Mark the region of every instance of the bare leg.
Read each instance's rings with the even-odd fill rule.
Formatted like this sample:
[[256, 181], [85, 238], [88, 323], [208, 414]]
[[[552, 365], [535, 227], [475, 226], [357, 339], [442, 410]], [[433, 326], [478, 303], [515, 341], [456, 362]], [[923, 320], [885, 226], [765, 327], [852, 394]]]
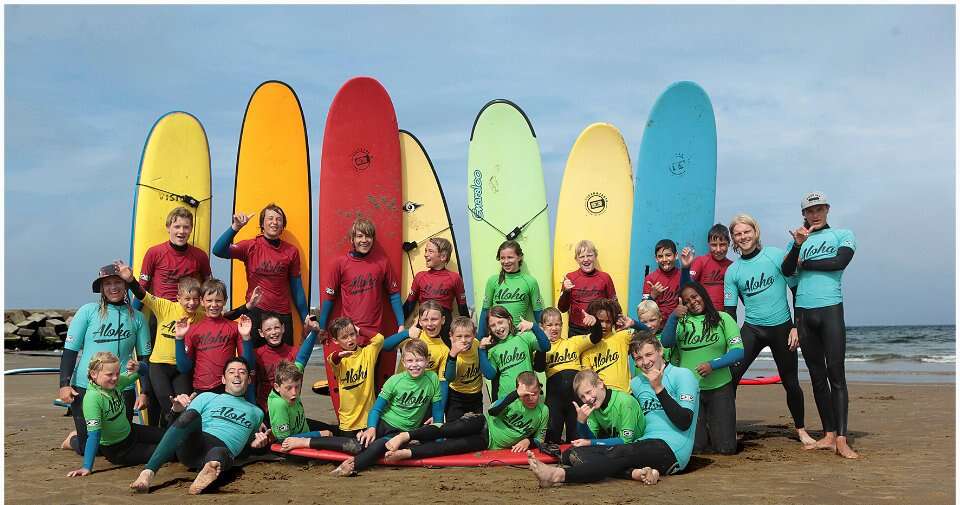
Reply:
[[642, 482], [647, 485], [654, 485], [658, 483], [660, 476], [658, 470], [649, 467], [645, 467], [641, 469], [633, 469], [631, 473], [631, 477], [633, 480]]
[[73, 450], [70, 444], [72, 439], [77, 436], [77, 431], [73, 430], [67, 436], [64, 440], [61, 445], [61, 449], [68, 450]]
[[341, 463], [337, 468], [330, 472], [332, 475], [340, 477], [350, 476], [354, 473], [354, 469], [355, 459], [351, 457]]
[[410, 441], [410, 432], [401, 432], [393, 437], [388, 441], [387, 440], [385, 448], [389, 451], [396, 451], [406, 444]]
[[816, 440], [811, 436], [809, 434], [804, 428], [797, 428], [797, 434], [801, 442], [804, 446], [816, 444]]
[[826, 432], [824, 437], [813, 444], [804, 445], [804, 449], [806, 450], [823, 449], [827, 450], [836, 451], [836, 432]]
[[565, 477], [565, 470], [560, 467], [556, 467], [545, 464], [541, 462], [533, 455], [532, 451], [527, 451], [528, 461], [529, 467], [536, 477], [541, 488], [558, 486], [563, 484]]
[[846, 436], [841, 436], [836, 438], [836, 454], [848, 459], [855, 459], [859, 458], [859, 454], [856, 452], [848, 445]]
[[288, 452], [291, 450], [299, 448], [308, 448], [310, 445], [310, 439], [305, 437], [288, 437], [282, 441], [281, 448], [283, 452]]
[[385, 453], [384, 457], [384, 461], [389, 462], [396, 462], [412, 458], [412, 451], [409, 449], [400, 449], [398, 450], [389, 450]]
[[193, 495], [199, 494], [217, 479], [220, 473], [220, 461], [209, 461], [203, 467], [189, 488], [189, 493]]
[[155, 474], [152, 470], [146, 469], [141, 472], [136, 480], [129, 485], [132, 490], [139, 493], [144, 493], [149, 491], [150, 484]]

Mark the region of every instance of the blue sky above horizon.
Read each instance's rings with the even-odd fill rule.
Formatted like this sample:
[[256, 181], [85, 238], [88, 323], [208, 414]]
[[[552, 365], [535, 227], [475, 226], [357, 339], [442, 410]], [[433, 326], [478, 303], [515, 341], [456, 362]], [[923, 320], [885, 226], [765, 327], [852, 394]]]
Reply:
[[[717, 221], [744, 210], [759, 218], [767, 244], [783, 246], [799, 222], [799, 197], [808, 190], [823, 190], [833, 202], [830, 224], [856, 232], [858, 253], [843, 278], [847, 324], [952, 324], [955, 318], [955, 177], [956, 95], [955, 12], [953, 6], [105, 6], [6, 5], [5, 10], [5, 188], [4, 307], [74, 307], [93, 299], [88, 285], [98, 265], [128, 254], [133, 189], [143, 142], [155, 120], [170, 110], [188, 110], [202, 121], [210, 143], [214, 193], [213, 240], [229, 225], [237, 147], [244, 109], [252, 91], [264, 80], [281, 79], [297, 90], [307, 123], [313, 184], [316, 193], [326, 112], [337, 89], [351, 76], [370, 75], [381, 81], [392, 96], [401, 128], [413, 132], [424, 145], [440, 175], [464, 257], [468, 255], [465, 169], [470, 128], [479, 109], [491, 99], [506, 98], [523, 107], [538, 134], [549, 202], [555, 203], [567, 154], [580, 132], [592, 122], [610, 122], [622, 131], [632, 159], [636, 159], [646, 118], [657, 96], [674, 80], [696, 80], [714, 103], [718, 132]], [[214, 274], [228, 278], [228, 262], [213, 258]]]

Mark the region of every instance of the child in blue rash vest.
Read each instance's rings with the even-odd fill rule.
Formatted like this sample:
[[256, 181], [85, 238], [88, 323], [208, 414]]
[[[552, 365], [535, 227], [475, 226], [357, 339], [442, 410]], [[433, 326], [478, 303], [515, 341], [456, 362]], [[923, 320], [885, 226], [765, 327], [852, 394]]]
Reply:
[[845, 458], [854, 459], [860, 457], [849, 445], [847, 439], [848, 397], [844, 368], [846, 341], [841, 282], [843, 272], [852, 259], [856, 248], [855, 236], [850, 230], [830, 228], [826, 220], [830, 207], [825, 194], [814, 192], [804, 196], [800, 205], [805, 224], [791, 233], [794, 240], [781, 266], [784, 275], [798, 275], [795, 305], [800, 344], [805, 362], [810, 373], [814, 396], [825, 434], [824, 438], [806, 448], [832, 450]]
[[90, 361], [88, 373], [89, 387], [83, 401], [83, 413], [87, 423], [88, 433], [84, 451], [84, 461], [82, 467], [67, 474], [68, 477], [86, 476], [92, 473], [95, 456], [99, 450], [112, 463], [120, 465], [142, 464], [147, 461], [163, 435], [163, 431], [156, 427], [130, 423], [125, 414], [125, 406], [119, 392], [139, 378], [137, 371], [140, 365], [132, 360], [127, 363], [128, 373], [120, 374], [120, 360], [110, 352], [97, 352]]
[[189, 489], [190, 494], [199, 494], [217, 479], [224, 471], [228, 470], [247, 445], [253, 448], [263, 448], [270, 442], [266, 431], [257, 431], [263, 419], [263, 412], [257, 406], [242, 398], [251, 380], [248, 363], [242, 357], [233, 357], [224, 366], [222, 381], [225, 387], [225, 393], [221, 394], [207, 392], [196, 396], [166, 432], [144, 469], [130, 486], [136, 492], [147, 492], [157, 470], [176, 454], [179, 462], [191, 469], [201, 469]]
[[694, 443], [699, 407], [699, 381], [689, 370], [668, 364], [663, 361], [660, 341], [648, 334], [632, 342], [630, 350], [644, 374], [633, 379], [631, 383], [632, 394], [639, 404], [645, 419], [644, 434], [632, 443], [609, 446], [576, 447], [564, 452], [562, 458], [569, 467], [556, 467], [540, 462], [528, 451], [528, 463], [541, 487], [557, 486], [566, 483], [579, 483], [594, 482], [610, 477], [631, 478], [649, 485], [656, 484], [662, 475], [674, 474], [684, 470], [688, 464]]
[[[367, 448], [355, 456], [346, 460], [330, 474], [337, 476], [347, 476], [356, 474], [374, 464], [386, 451], [386, 444], [388, 437], [404, 431], [409, 431], [424, 424], [443, 423], [444, 403], [437, 373], [426, 369], [428, 353], [427, 346], [423, 341], [417, 339], [408, 341], [402, 347], [402, 362], [406, 371], [392, 376], [386, 381], [368, 418], [368, 427], [360, 434], [359, 441]], [[432, 417], [428, 417], [428, 412], [432, 412]]]
[[532, 313], [534, 321], [539, 321], [544, 307], [538, 282], [534, 277], [521, 271], [523, 263], [523, 252], [519, 243], [508, 239], [499, 246], [497, 256], [502, 268], [501, 272], [490, 277], [486, 282], [477, 338], [482, 340], [488, 334], [488, 312], [495, 306], [503, 306], [511, 315], [514, 326], [527, 317]]
[[[92, 291], [101, 295], [99, 302], [89, 303], [79, 308], [68, 329], [60, 364], [60, 377], [58, 397], [61, 401], [74, 405], [71, 410], [76, 429], [68, 435], [61, 445], [62, 449], [72, 449], [82, 456], [87, 436], [86, 421], [81, 407], [88, 384], [87, 370], [91, 357], [101, 351], [114, 353], [122, 362], [129, 361], [135, 348], [138, 359], [146, 361], [151, 352], [149, 328], [141, 313], [133, 308], [127, 300], [127, 285], [120, 276], [118, 262], [100, 268], [97, 278], [93, 282]], [[142, 392], [136, 398], [132, 383], [121, 393], [125, 403], [128, 420], [132, 418], [134, 410], [145, 406], [148, 400], [149, 384], [142, 380]]]
[[770, 348], [786, 397], [787, 406], [793, 419], [797, 434], [802, 444], [810, 445], [816, 442], [805, 430], [803, 393], [798, 378], [798, 354], [799, 338], [791, 316], [788, 300], [789, 287], [795, 286], [796, 276], [786, 278], [780, 270], [785, 253], [782, 249], [761, 244], [760, 226], [754, 218], [746, 214], [738, 214], [731, 220], [730, 229], [733, 235], [733, 249], [741, 255], [727, 270], [724, 280], [724, 309], [731, 317], [736, 318], [738, 303], [743, 303], [745, 317], [741, 329], [745, 358], [731, 367], [734, 384], [738, 383], [765, 346]]
[[539, 325], [525, 321], [515, 326], [510, 312], [502, 306], [494, 306], [489, 310], [488, 323], [492, 333], [480, 341], [479, 359], [481, 371], [485, 377], [493, 382], [492, 398], [501, 399], [514, 390], [516, 377], [524, 371], [533, 371], [534, 352], [539, 351], [546, 352], [550, 347], [549, 340]]

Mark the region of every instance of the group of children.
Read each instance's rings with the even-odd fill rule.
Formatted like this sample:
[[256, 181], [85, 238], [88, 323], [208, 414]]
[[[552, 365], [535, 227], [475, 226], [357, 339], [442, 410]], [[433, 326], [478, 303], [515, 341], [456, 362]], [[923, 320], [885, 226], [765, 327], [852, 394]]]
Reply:
[[[821, 407], [834, 405], [836, 356], [829, 347], [818, 356], [804, 356], [809, 368], [831, 373], [829, 387], [812, 377], [826, 436], [818, 442], [805, 432], [796, 368], [798, 339], [787, 304], [788, 285], [808, 295], [839, 287], [839, 276], [822, 256], [829, 249], [848, 264], [854, 246], [852, 233], [826, 227], [826, 198], [817, 193], [803, 197], [804, 226], [795, 231], [790, 253], [759, 245], [759, 224], [744, 214], [731, 221], [738, 262], [726, 258], [731, 239], [727, 226], [716, 225], [708, 231], [709, 253], [696, 258], [688, 247], [679, 252], [671, 239], [660, 240], [653, 251], [659, 268], [644, 278], [644, 299], [636, 309], [638, 321], [623, 314], [611, 277], [599, 269], [597, 249], [586, 239], [574, 248], [578, 269], [564, 276], [557, 308], [543, 306], [537, 281], [522, 270], [523, 252], [518, 242], [507, 240], [496, 251], [502, 270], [488, 280], [477, 326], [468, 315], [461, 276], [446, 269], [453, 246], [443, 238], [431, 238], [424, 248], [428, 270], [416, 274], [408, 299], [401, 305], [397, 276], [375, 244], [376, 230], [371, 221], [359, 217], [350, 229], [351, 250], [330, 268], [319, 318], [307, 315], [296, 249], [279, 239], [286, 222], [282, 209], [272, 204], [260, 213], [261, 235], [236, 244], [229, 243], [251, 216], [239, 213], [213, 249], [216, 255], [245, 261], [249, 286], [246, 305], [225, 313], [226, 287], [211, 277], [204, 253], [187, 244], [193, 221], [187, 208], [174, 209], [166, 221], [171, 240], [148, 250], [138, 283], [129, 267], [119, 262], [102, 268], [93, 287], [102, 300], [82, 307], [70, 327], [61, 366], [61, 400], [73, 403], [76, 428], [62, 444], [84, 456], [83, 467], [69, 476], [89, 475], [98, 452], [116, 464], [147, 464], [131, 488], [145, 492], [159, 466], [173, 458], [200, 471], [189, 491], [201, 493], [246, 450], [258, 450], [276, 441], [284, 451], [307, 447], [340, 451], [352, 455], [331, 473], [351, 476], [376, 463], [492, 449], [528, 451], [534, 448], [558, 456], [567, 469], [545, 466], [528, 452], [531, 469], [542, 486], [621, 476], [654, 485], [661, 476], [684, 470], [692, 453], [733, 454], [736, 450], [735, 386], [765, 344], [773, 350], [801, 442], [808, 448], [830, 448], [847, 457], [857, 457], [846, 443], [845, 403], [837, 416]], [[304, 370], [316, 342], [328, 339], [337, 345], [324, 359], [339, 399], [336, 425], [307, 419], [300, 399]], [[399, 371], [380, 384], [375, 372], [381, 352], [401, 348]], [[383, 299], [389, 299], [399, 331], [389, 337], [380, 333]], [[127, 301], [127, 288], [156, 317], [156, 336], [151, 345], [148, 320]], [[157, 401], [148, 426], [131, 424], [132, 410], [146, 406], [151, 395]], [[291, 306], [297, 308], [307, 334], [299, 348], [293, 348]], [[827, 232], [835, 243], [812, 252], [808, 240]], [[801, 337], [815, 346], [824, 332], [812, 327]], [[743, 332], [736, 324], [737, 301], [743, 301], [746, 314]], [[490, 407], [484, 412], [483, 379], [490, 381]], [[139, 377], [144, 394], [135, 399], [131, 387]], [[416, 310], [416, 323], [405, 329], [404, 317]], [[543, 388], [537, 372], [546, 376], [546, 399], [541, 399]], [[569, 313], [568, 331], [564, 336], [562, 312]], [[812, 311], [797, 293], [797, 308]], [[337, 297], [341, 314], [332, 314]]]

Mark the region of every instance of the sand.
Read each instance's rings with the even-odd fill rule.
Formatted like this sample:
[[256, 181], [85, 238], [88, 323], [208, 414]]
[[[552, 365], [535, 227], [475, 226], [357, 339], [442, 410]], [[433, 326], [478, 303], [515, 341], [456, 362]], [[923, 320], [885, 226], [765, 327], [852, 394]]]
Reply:
[[[542, 503], [560, 504], [681, 503], [739, 503], [743, 504], [792, 503], [827, 504], [854, 503], [916, 503], [926, 505], [955, 502], [955, 384], [900, 384], [850, 383], [850, 438], [863, 459], [848, 462], [826, 451], [801, 451], [779, 386], [741, 387], [738, 399], [738, 431], [744, 434], [740, 453], [733, 456], [694, 457], [686, 473], [669, 477], [653, 488], [622, 480], [541, 490], [529, 470], [522, 468], [427, 469], [378, 467], [355, 478], [337, 478], [326, 475], [334, 466], [320, 462], [254, 462], [232, 472], [224, 484], [204, 495], [189, 498], [187, 490], [194, 475], [175, 462], [160, 469], [151, 494], [132, 497], [126, 486], [139, 474], [140, 467], [117, 468], [98, 457], [92, 476], [68, 479], [66, 473], [81, 466], [81, 457], [58, 447], [73, 424], [71, 418], [61, 417], [65, 410], [51, 405], [57, 389], [56, 375], [5, 377], [5, 502], [10, 503], [178, 503], [266, 503], [327, 504]], [[5, 368], [57, 367], [58, 358], [5, 355]], [[303, 400], [309, 416], [329, 421], [333, 419], [328, 398], [306, 392]], [[804, 383], [807, 423], [814, 435], [819, 435], [819, 423], [809, 383]], [[307, 384], [320, 377], [321, 368], [307, 368]]]

